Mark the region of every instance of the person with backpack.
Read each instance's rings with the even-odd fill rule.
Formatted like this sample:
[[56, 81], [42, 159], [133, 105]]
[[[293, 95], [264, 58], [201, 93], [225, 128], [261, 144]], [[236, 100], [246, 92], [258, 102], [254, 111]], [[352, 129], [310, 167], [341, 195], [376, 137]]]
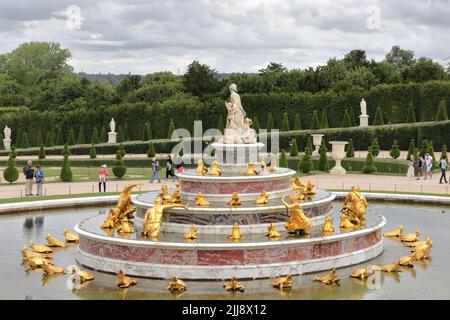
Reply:
[[30, 196], [34, 195], [32, 193], [34, 174], [34, 170], [32, 166], [32, 161], [30, 160], [28, 160], [26, 165], [25, 165], [23, 169], [23, 173], [25, 177], [26, 180], [25, 185], [25, 196]]
[[42, 188], [43, 190], [44, 178], [44, 169], [43, 171], [40, 165], [36, 165], [36, 170], [34, 174], [35, 175], [35, 179], [37, 190], [37, 196], [41, 196], [43, 195]]
[[175, 182], [176, 178], [176, 177], [174, 173], [173, 166], [173, 162], [171, 156], [172, 155], [168, 155], [167, 157], [166, 164], [166, 179], [169, 179], [170, 176], [172, 176]]
[[157, 160], [155, 156], [152, 160], [152, 174], [150, 179], [150, 183], [154, 183], [153, 182], [156, 177], [158, 179], [158, 183], [161, 183], [161, 179], [159, 173], [160, 169], [161, 171], [161, 166], [158, 160]]
[[446, 158], [447, 158], [446, 155], [443, 155], [441, 160], [439, 161], [438, 165], [441, 171], [441, 175], [439, 183], [442, 184], [442, 180], [444, 180], [446, 184], [447, 183], [446, 170], [448, 166]]

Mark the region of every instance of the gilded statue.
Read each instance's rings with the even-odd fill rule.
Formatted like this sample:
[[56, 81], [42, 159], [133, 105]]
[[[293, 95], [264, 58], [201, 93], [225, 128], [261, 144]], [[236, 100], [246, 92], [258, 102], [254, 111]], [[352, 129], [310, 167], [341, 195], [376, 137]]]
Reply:
[[[80, 280], [81, 283], [83, 283], [87, 281], [91, 281], [94, 280], [94, 276], [90, 273], [86, 271], [81, 270], [77, 270], [77, 268], [73, 267], [72, 270], [72, 274], [76, 275]], [[73, 282], [74, 281], [77, 279], [73, 278]]]
[[255, 199], [255, 204], [259, 205], [263, 205], [268, 204], [268, 199], [269, 197], [265, 191], [262, 191], [260, 195], [260, 199], [259, 197], [256, 201]]
[[272, 286], [281, 290], [288, 288], [292, 288], [293, 282], [293, 280], [292, 276], [288, 275], [287, 277], [281, 277], [272, 282]]
[[38, 245], [34, 244], [32, 240], [30, 240], [30, 246], [34, 252], [39, 253], [52, 253], [53, 251], [50, 247], [43, 245]]
[[343, 212], [342, 211], [340, 218], [340, 228], [343, 229], [352, 229], [356, 228], [356, 225], [351, 222], [348, 216], [348, 215]]
[[211, 164], [210, 171], [208, 174], [208, 175], [213, 176], [221, 176], [221, 171], [219, 167], [218, 163], [215, 159]]
[[119, 288], [127, 288], [131, 286], [133, 286], [137, 284], [137, 281], [131, 278], [126, 276], [124, 272], [121, 269], [118, 274], [118, 278], [117, 285]]
[[198, 162], [196, 169], [196, 174], [199, 175], [203, 176], [207, 174], [208, 172], [208, 171], [207, 167], [206, 167], [203, 159], [199, 159]]
[[348, 194], [344, 200], [344, 207], [348, 211], [350, 215], [349, 217], [353, 224], [357, 219], [359, 221], [358, 225], [364, 225], [365, 221], [366, 211], [367, 206], [368, 208], [368, 202], [362, 194], [360, 188], [357, 186], [353, 186], [350, 193]]
[[316, 193], [314, 190], [315, 185], [310, 181], [308, 181], [306, 185], [303, 189], [301, 193], [305, 196], [306, 199], [312, 199], [313, 197]]
[[247, 168], [246, 173], [247, 176], [251, 176], [258, 175], [258, 173], [256, 165], [252, 163], [249, 163]]
[[332, 284], [337, 284], [339, 283], [341, 279], [337, 277], [335, 268], [334, 270], [333, 268], [329, 273], [322, 276], [319, 276], [315, 277], [313, 281], [321, 282], [321, 283], [329, 285]]
[[231, 233], [228, 235], [228, 239], [231, 240], [235, 241], [239, 241], [244, 239], [244, 236], [241, 234], [239, 226], [237, 223], [234, 223]]
[[102, 229], [114, 229], [116, 226], [118, 222], [118, 216], [120, 213], [118, 208], [114, 208], [116, 209], [110, 209], [107, 217], [104, 222], [101, 226]]
[[203, 192], [198, 192], [195, 198], [196, 202], [196, 205], [201, 206], [207, 207], [210, 206], [210, 202], [205, 199], [202, 193]]
[[173, 276], [171, 280], [167, 286], [166, 285], [166, 290], [179, 292], [181, 291], [185, 291], [187, 288], [187, 286], [184, 281], [183, 281], [175, 276]]
[[138, 184], [129, 184], [124, 187], [120, 195], [119, 194], [119, 199], [117, 204], [118, 218], [120, 221], [125, 215], [128, 219], [133, 218], [133, 214], [136, 210], [135, 206], [131, 206], [131, 195], [132, 189], [138, 187], [142, 187], [142, 184], [136, 183]]
[[229, 202], [228, 200], [228, 205], [234, 206], [239, 205], [241, 205], [241, 200], [240, 202], [239, 196], [237, 192], [233, 192], [231, 196], [231, 198]]
[[285, 197], [282, 197], [281, 201], [288, 210], [290, 208], [291, 214], [285, 225], [286, 230], [290, 233], [301, 234], [307, 234], [307, 229], [311, 226], [311, 222], [309, 218], [305, 216], [301, 206], [298, 202], [297, 197], [293, 195], [289, 197], [291, 204], [290, 204], [285, 201]]
[[349, 277], [356, 278], [363, 280], [368, 278], [373, 272], [370, 271], [369, 268], [360, 268], [362, 269], [357, 269], [352, 271]]
[[275, 226], [272, 222], [268, 227], [268, 233], [267, 231], [266, 236], [270, 239], [277, 239], [281, 237], [282, 236], [281, 232], [277, 231]]
[[294, 191], [299, 191], [303, 193], [303, 191], [306, 187], [306, 186], [301, 180], [299, 177], [294, 177], [290, 179], [291, 187]]
[[161, 187], [161, 189], [159, 195], [163, 200], [164, 201], [170, 201], [171, 197], [168, 191], [168, 188], [166, 183], [163, 183]]
[[122, 233], [134, 233], [135, 231], [133, 223], [130, 221], [129, 221], [127, 217], [124, 217], [121, 222], [122, 223], [118, 226], [117, 230], [119, 234]]
[[52, 257], [51, 253], [40, 253], [33, 251], [27, 249], [26, 245], [23, 245], [21, 252], [24, 259], [39, 258], [48, 259], [46, 260], [52, 259]]
[[185, 233], [183, 237], [184, 239], [189, 240], [193, 240], [197, 239], [197, 227], [193, 224], [192, 223], [190, 230]]
[[66, 242], [73, 243], [78, 243], [79, 241], [79, 236], [70, 232], [69, 232], [67, 228], [64, 228], [63, 233], [65, 237]]
[[54, 237], [50, 234], [48, 234], [46, 240], [47, 238], [47, 243], [49, 247], [64, 247], [66, 246], [65, 242], [59, 240]]
[[164, 204], [162, 198], [158, 196], [155, 200], [154, 207], [147, 209], [144, 219], [142, 235], [149, 238], [159, 238], [160, 229], [163, 217], [164, 211], [168, 209], [178, 207], [186, 209], [188, 205], [176, 204]]
[[66, 272], [67, 271], [63, 268], [56, 266], [52, 264], [46, 260], [44, 260], [43, 263], [43, 268], [44, 274], [48, 275], [57, 274], [65, 274]]
[[169, 202], [174, 203], [179, 203], [181, 202], [180, 187], [180, 183], [176, 183], [176, 188], [170, 197]]
[[419, 240], [418, 235], [419, 237], [419, 229], [417, 229], [415, 233], [406, 234], [401, 236], [400, 239], [403, 242], [415, 242]]
[[334, 233], [334, 226], [332, 222], [332, 220], [330, 216], [327, 216], [325, 219], [325, 221], [322, 227], [322, 234], [325, 235], [329, 235]]
[[404, 228], [401, 224], [400, 226], [391, 231], [388, 232], [383, 235], [385, 237], [399, 237], [403, 235], [403, 232]]
[[395, 263], [401, 266], [413, 266], [414, 258], [410, 255], [406, 255], [408, 256], [403, 256], [399, 258]]
[[246, 289], [245, 288], [242, 284], [238, 282], [236, 277], [232, 277], [231, 280], [232, 281], [228, 283], [224, 283], [223, 286], [226, 291], [237, 291], [242, 292]]
[[399, 271], [399, 267], [398, 263], [392, 263], [394, 264], [389, 264], [381, 266], [380, 271], [385, 272], [391, 273], [392, 272], [397, 272]]

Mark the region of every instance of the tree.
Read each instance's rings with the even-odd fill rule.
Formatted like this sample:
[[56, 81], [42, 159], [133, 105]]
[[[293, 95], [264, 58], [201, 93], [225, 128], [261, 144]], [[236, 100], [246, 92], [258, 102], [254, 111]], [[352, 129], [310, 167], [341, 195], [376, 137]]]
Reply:
[[357, 126], [356, 115], [355, 117], [354, 109], [353, 107], [349, 107], [351, 108], [348, 110], [350, 110], [348, 114], [349, 114], [349, 119], [350, 127], [354, 127]]
[[125, 135], [123, 129], [121, 125], [119, 125], [117, 132], [117, 142], [121, 143], [124, 142], [125, 142]]
[[21, 148], [25, 148], [23, 149], [29, 148], [30, 145], [29, 144], [28, 136], [27, 132], [24, 132], [22, 138], [22, 143]]
[[99, 139], [100, 143], [105, 143], [107, 141], [107, 137], [106, 130], [104, 126], [105, 125], [103, 125], [100, 131], [100, 135]]
[[48, 131], [46, 136], [45, 145], [47, 147], [53, 147], [54, 145], [54, 140], [53, 133], [50, 129], [50, 131]]
[[274, 129], [274, 124], [273, 117], [271, 112], [269, 112], [267, 120], [267, 123], [266, 128], [267, 132], [271, 132], [272, 129]]
[[73, 180], [73, 176], [72, 171], [70, 166], [69, 157], [69, 151], [67, 145], [67, 143], [64, 147], [62, 154], [63, 154], [63, 161], [60, 174], [60, 178], [63, 182], [64, 181], [68, 182]]
[[91, 139], [91, 144], [99, 144], [100, 141], [99, 138], [98, 132], [96, 127], [94, 127]]
[[288, 164], [286, 155], [285, 150], [281, 150], [279, 161], [279, 166], [284, 168], [288, 168], [289, 167]]
[[225, 125], [224, 127], [224, 122], [222, 114], [220, 114], [218, 121], [217, 129], [222, 133], [224, 133]]
[[299, 161], [298, 166], [298, 170], [304, 173], [308, 173], [313, 170], [313, 163], [311, 159], [311, 155], [312, 151], [307, 146], [305, 149], [305, 152], [301, 160]]
[[34, 146], [42, 146], [40, 145], [44, 143], [44, 141], [42, 131], [41, 127], [40, 129], [39, 127], [38, 133], [34, 142]]
[[446, 144], [443, 144], [442, 146], [440, 160], [444, 158], [444, 155], [447, 161], [448, 161], [447, 151], [447, 147]]
[[206, 94], [210, 94], [218, 92], [220, 90], [221, 84], [217, 71], [211, 68], [205, 64], [200, 64], [199, 61], [195, 60], [187, 67], [187, 72], [183, 76], [183, 83], [186, 90], [195, 96], [201, 97]]
[[385, 59], [386, 62], [396, 67], [401, 70], [405, 69], [407, 67], [411, 66], [414, 62], [414, 51], [401, 49], [399, 46], [393, 46], [390, 51], [390, 52], [386, 54]]
[[374, 164], [373, 149], [372, 151], [370, 147], [366, 159], [365, 164], [362, 169], [362, 172], [367, 174], [370, 173], [376, 172], [377, 170], [376, 166]]
[[84, 127], [82, 123], [81, 126], [80, 126], [78, 135], [77, 140], [77, 145], [81, 145], [86, 143], [85, 135], [84, 131]]
[[343, 61], [348, 69], [354, 69], [359, 67], [363, 67], [368, 65], [368, 62], [366, 58], [366, 54], [364, 50], [353, 50], [345, 54]]
[[378, 125], [384, 125], [384, 123], [382, 111], [380, 107], [377, 107], [374, 121], [373, 125], [377, 126]]
[[258, 117], [255, 116], [253, 120], [253, 128], [257, 134], [258, 132], [259, 134], [260, 129], [260, 125]]
[[329, 169], [327, 154], [327, 152], [326, 148], [320, 148], [320, 156], [319, 160], [318, 169], [320, 171], [328, 171]]
[[428, 144], [428, 153], [429, 153], [433, 160], [432, 161], [432, 168], [436, 168], [437, 167], [437, 163], [434, 151], [434, 146], [433, 141], [430, 140]]
[[123, 136], [124, 142], [130, 140], [130, 135], [128, 127], [128, 123], [126, 121], [123, 127]]
[[298, 156], [298, 149], [296, 139], [293, 139], [291, 148], [290, 152], [290, 156]]
[[271, 73], [284, 72], [287, 70], [281, 63], [270, 62], [267, 66], [268, 67], [259, 70], [258, 72], [262, 75], [266, 75]]
[[19, 172], [17, 168], [14, 166], [16, 165], [15, 162], [14, 157], [10, 154], [6, 167], [3, 173], [3, 176], [6, 181], [10, 183], [12, 183], [18, 180], [19, 176]]
[[444, 121], [448, 120], [448, 115], [446, 106], [446, 102], [445, 100], [441, 100], [439, 104], [436, 117], [436, 121]]
[[327, 111], [328, 110], [324, 109], [322, 111], [321, 117], [320, 128], [323, 129], [329, 128], [328, 118]]
[[97, 157], [96, 150], [94, 143], [93, 144], [92, 142], [91, 147], [89, 151], [89, 155], [90, 159], [95, 159]]
[[62, 128], [60, 125], [57, 130], [56, 138], [55, 141], [55, 145], [60, 146], [64, 145], [64, 138]]
[[171, 139], [172, 135], [172, 133], [176, 130], [175, 125], [173, 118], [170, 119], [170, 120], [168, 132], [168, 139]]
[[134, 75], [128, 74], [120, 81], [116, 88], [117, 95], [122, 99], [120, 100], [125, 101], [131, 96], [140, 88], [142, 79], [140, 75]]
[[19, 127], [19, 129], [16, 135], [15, 143], [19, 149], [20, 147], [21, 149], [22, 143], [23, 133], [21, 129]]
[[394, 159], [396, 159], [400, 157], [400, 153], [399, 146], [396, 139], [393, 142], [390, 152], [390, 156]]
[[142, 129], [141, 140], [143, 141], [147, 141], [151, 140], [149, 139], [149, 135], [147, 134], [149, 134], [148, 127], [147, 123], [145, 123]]
[[312, 155], [313, 145], [312, 141], [312, 137], [308, 135], [307, 142], [305, 149], [305, 153], [308, 152], [309, 152], [310, 155]]
[[424, 139], [423, 138], [419, 153], [420, 156], [424, 156], [427, 153], [429, 153], [429, 147], [428, 140]]
[[412, 103], [409, 103], [408, 107], [408, 111], [407, 116], [406, 123], [414, 123], [416, 122], [416, 118], [415, 111], [414, 107]]
[[124, 176], [127, 170], [127, 167], [126, 167], [121, 155], [120, 151], [118, 149], [116, 156], [116, 158], [113, 163], [113, 167], [112, 169], [113, 173], [116, 177], [120, 179], [121, 178]]
[[302, 130], [301, 118], [299, 113], [297, 113], [295, 114], [294, 125], [293, 130]]
[[420, 82], [435, 80], [443, 80], [445, 77], [445, 73], [444, 69], [442, 65], [428, 58], [423, 57], [418, 59], [415, 63], [408, 67], [403, 71], [402, 75], [405, 81]]
[[414, 150], [416, 149], [415, 147], [415, 143], [414, 139], [410, 139], [410, 142], [407, 155], [407, 160], [411, 159], [411, 156], [415, 155], [414, 154]]
[[68, 137], [67, 141], [67, 145], [75, 145], [75, 142], [74, 131], [75, 130], [71, 129], [70, 128]]
[[152, 142], [150, 142], [148, 147], [147, 156], [148, 158], [152, 158], [155, 157], [156, 153], [155, 152], [154, 146]]
[[41, 160], [46, 158], [46, 153], [45, 149], [44, 144], [41, 144], [40, 147], [39, 151], [38, 158]]
[[374, 138], [370, 147], [370, 149], [374, 158], [375, 158], [379, 155], [380, 151], [380, 148], [379, 143], [377, 138]]
[[281, 131], [285, 132], [290, 131], [290, 129], [288, 115], [289, 114], [285, 113], [284, 112], [282, 122]]
[[351, 120], [349, 116], [348, 110], [346, 109], [344, 113], [341, 125], [341, 127], [349, 127], [353, 126], [351, 124]]
[[312, 117], [311, 130], [316, 130], [320, 128], [318, 116], [317, 110], [314, 110], [313, 113]]
[[10, 158], [11, 156], [14, 160], [17, 156], [17, 154], [15, 145], [12, 145], [11, 147], [10, 154]]
[[354, 151], [353, 139], [351, 138], [350, 137], [349, 142], [347, 147], [346, 156], [346, 157], [351, 158], [353, 158], [355, 156]]
[[121, 144], [120, 144], [117, 150], [116, 154], [120, 154], [121, 158], [124, 158], [126, 154], [124, 146]]

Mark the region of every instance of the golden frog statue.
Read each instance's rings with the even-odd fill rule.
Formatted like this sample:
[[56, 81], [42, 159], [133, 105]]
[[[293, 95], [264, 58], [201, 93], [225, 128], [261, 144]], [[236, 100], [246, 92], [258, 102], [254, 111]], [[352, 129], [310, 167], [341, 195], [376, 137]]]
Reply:
[[352, 223], [347, 214], [343, 212], [342, 211], [340, 218], [340, 225], [339, 225], [341, 229], [352, 229], [356, 228], [356, 225]]
[[133, 286], [137, 284], [137, 281], [131, 278], [126, 276], [124, 272], [121, 269], [118, 274], [118, 279], [117, 286], [121, 288], [127, 288], [131, 286]]
[[385, 272], [391, 273], [392, 272], [397, 272], [399, 271], [399, 267], [398, 263], [395, 263], [391, 264], [383, 265], [380, 269], [380, 271]]
[[155, 200], [154, 207], [147, 209], [144, 219], [142, 235], [149, 238], [159, 238], [160, 229], [163, 217], [164, 211], [168, 209], [178, 207], [187, 209], [187, 205], [175, 204], [163, 204], [163, 199], [158, 196]]
[[233, 192], [231, 196], [231, 199], [228, 203], [228, 205], [234, 206], [237, 205], [241, 205], [241, 204], [238, 193], [237, 192]]
[[101, 226], [102, 229], [114, 229], [118, 223], [118, 216], [120, 213], [118, 208], [114, 208], [116, 209], [110, 209], [109, 213], [103, 224]]
[[198, 192], [198, 193], [195, 198], [196, 202], [196, 205], [201, 206], [206, 206], [204, 207], [210, 206], [210, 202], [205, 199], [202, 193], [203, 192]]
[[181, 202], [180, 187], [180, 183], [176, 183], [176, 188], [170, 197], [169, 202], [174, 203], [179, 203]]
[[[90, 273], [86, 271], [82, 270], [77, 270], [77, 268], [73, 267], [72, 270], [72, 274], [76, 275], [80, 280], [81, 283], [83, 283], [87, 281], [91, 281], [95, 279], [93, 275]], [[73, 278], [73, 282], [74, 281], [77, 279]]]
[[47, 238], [47, 243], [49, 247], [64, 247], [66, 246], [65, 242], [59, 240], [54, 237], [50, 234], [48, 234], [46, 240]]
[[329, 273], [322, 276], [318, 276], [313, 279], [313, 281], [320, 282], [324, 284], [330, 285], [331, 284], [337, 284], [339, 283], [341, 279], [337, 277], [335, 268], [334, 270], [333, 268]]
[[184, 234], [183, 238], [187, 240], [192, 240], [197, 239], [197, 227], [193, 224], [192, 223], [190, 230]]
[[50, 247], [43, 245], [38, 245], [34, 244], [32, 240], [30, 240], [30, 246], [34, 252], [39, 253], [52, 253], [53, 251]]
[[56, 266], [52, 264], [46, 260], [43, 261], [43, 266], [44, 274], [48, 275], [57, 274], [64, 274], [66, 273], [66, 269]]
[[245, 288], [242, 284], [238, 282], [236, 277], [232, 277], [231, 280], [232, 281], [228, 283], [224, 283], [223, 286], [226, 291], [237, 291], [242, 292], [246, 289]]
[[241, 234], [239, 226], [237, 223], [234, 223], [231, 233], [228, 235], [228, 239], [231, 240], [235, 241], [239, 241], [244, 239], [244, 236]]
[[315, 186], [311, 181], [308, 181], [305, 187], [303, 188], [302, 193], [305, 197], [307, 199], [312, 199], [316, 193], [314, 190]]
[[355, 225], [354, 219], [359, 221], [358, 225], [364, 225], [365, 221], [366, 212], [366, 208], [369, 206], [367, 201], [361, 192], [360, 188], [357, 186], [353, 186], [350, 193], [346, 197], [344, 200], [344, 207], [350, 214], [349, 218]]
[[67, 228], [64, 228], [63, 233], [65, 237], [66, 242], [70, 242], [77, 243], [79, 242], [79, 236], [70, 232], [69, 232]]
[[309, 218], [305, 216], [305, 215], [300, 204], [299, 204], [296, 196], [293, 195], [289, 197], [291, 204], [286, 202], [284, 196], [281, 200], [285, 207], [291, 211], [291, 214], [285, 225], [286, 230], [290, 233], [301, 234], [307, 234], [307, 229], [311, 226], [311, 222]]
[[175, 276], [173, 276], [172, 279], [166, 287], [166, 290], [175, 291], [185, 291], [187, 288], [187, 286], [184, 281], [183, 281]]
[[303, 191], [306, 187], [307, 186], [303, 183], [302, 182], [299, 177], [294, 177], [290, 179], [291, 187], [294, 191], [298, 191], [303, 192]]
[[325, 221], [322, 227], [322, 234], [325, 235], [329, 235], [334, 233], [334, 226], [332, 222], [332, 220], [330, 216], [327, 216], [325, 219]]
[[199, 159], [198, 162], [196, 169], [196, 174], [199, 175], [203, 176], [207, 174], [208, 172], [208, 170], [204, 163], [203, 159]]
[[418, 228], [415, 233], [406, 234], [401, 236], [400, 239], [403, 242], [415, 242], [419, 241], [419, 239], [418, 237], [420, 233], [420, 231]]
[[398, 237], [402, 236], [404, 228], [401, 224], [400, 226], [391, 231], [388, 232], [383, 235], [385, 237]]
[[171, 197], [168, 191], [168, 188], [166, 183], [163, 183], [161, 187], [161, 189], [159, 195], [163, 200], [164, 201], [170, 201]]
[[282, 236], [281, 232], [277, 231], [275, 225], [272, 223], [271, 223], [268, 228], [268, 232], [267, 232], [266, 236], [271, 239], [277, 239], [281, 237]]
[[247, 176], [251, 176], [258, 175], [258, 173], [256, 165], [252, 163], [249, 163], [247, 168], [246, 173]]
[[292, 288], [293, 282], [292, 276], [288, 275], [287, 277], [281, 277], [272, 282], [272, 286], [281, 290], [285, 289], [286, 288]]
[[262, 191], [260, 195], [260, 199], [259, 197], [256, 201], [255, 199], [255, 204], [259, 205], [263, 205], [268, 204], [268, 199], [269, 197], [265, 191]]
[[395, 263], [401, 266], [413, 266], [414, 258], [410, 255], [406, 256], [403, 256], [398, 259]]
[[210, 172], [209, 171], [208, 175], [213, 176], [221, 176], [221, 172], [217, 161], [215, 160], [211, 163]]

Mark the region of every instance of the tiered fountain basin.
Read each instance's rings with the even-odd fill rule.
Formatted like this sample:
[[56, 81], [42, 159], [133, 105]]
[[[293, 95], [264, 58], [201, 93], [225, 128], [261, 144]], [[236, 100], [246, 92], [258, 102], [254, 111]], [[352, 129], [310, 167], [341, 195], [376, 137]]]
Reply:
[[249, 162], [255, 164], [259, 163], [260, 150], [264, 148], [264, 143], [239, 144], [235, 144], [213, 143], [212, 146], [215, 150], [216, 159], [219, 164], [221, 169], [223, 173], [227, 173], [242, 174], [246, 169]]
[[[77, 254], [77, 262], [84, 267], [103, 272], [117, 273], [120, 268], [130, 276], [153, 278], [169, 278], [175, 275], [183, 279], [225, 279], [235, 276], [241, 279], [267, 278], [285, 275], [295, 275], [322, 271], [357, 264], [371, 259], [382, 253], [383, 247], [381, 230], [386, 222], [384, 217], [371, 212], [367, 216], [366, 226], [362, 229], [341, 233], [338, 228], [334, 235], [323, 236], [319, 226], [312, 228], [309, 236], [293, 237], [284, 232], [280, 240], [269, 240], [262, 234], [248, 234], [242, 232], [245, 238], [238, 242], [228, 241], [225, 235], [203, 234], [199, 231], [198, 238], [194, 241], [185, 241], [181, 233], [162, 232], [158, 240], [145, 240], [140, 235], [140, 225], [136, 224], [136, 233], [122, 237], [116, 233], [109, 235], [99, 228], [106, 216], [102, 214], [87, 219], [74, 227], [80, 236], [79, 250]], [[338, 226], [338, 217], [335, 217], [334, 225]]]

